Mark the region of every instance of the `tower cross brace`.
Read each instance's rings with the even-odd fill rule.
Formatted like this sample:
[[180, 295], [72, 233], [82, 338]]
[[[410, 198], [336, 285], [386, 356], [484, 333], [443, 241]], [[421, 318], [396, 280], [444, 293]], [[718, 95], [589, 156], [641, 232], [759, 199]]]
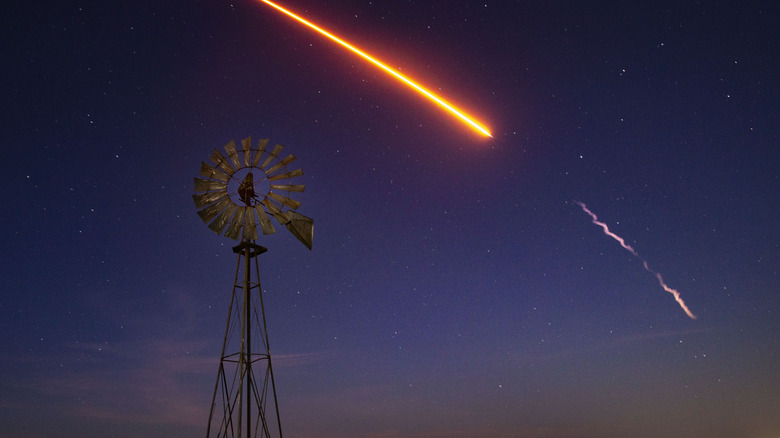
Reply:
[[207, 437], [226, 438], [264, 438], [274, 436], [282, 437], [282, 431], [275, 386], [259, 272], [258, 256], [268, 250], [250, 240], [244, 240], [232, 249], [238, 256], [237, 265], [219, 367], [209, 416]]

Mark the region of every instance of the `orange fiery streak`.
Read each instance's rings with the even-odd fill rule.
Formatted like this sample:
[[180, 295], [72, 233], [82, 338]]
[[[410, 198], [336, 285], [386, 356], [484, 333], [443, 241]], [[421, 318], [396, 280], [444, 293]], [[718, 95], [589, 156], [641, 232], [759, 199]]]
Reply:
[[385, 64], [347, 42], [290, 11], [268, 0], [259, 0], [327, 37], [373, 64], [386, 72], [416, 91], [436, 103], [468, 125], [473, 129], [484, 135], [492, 138], [491, 133], [483, 126], [466, 114], [430, 91], [389, 67]]

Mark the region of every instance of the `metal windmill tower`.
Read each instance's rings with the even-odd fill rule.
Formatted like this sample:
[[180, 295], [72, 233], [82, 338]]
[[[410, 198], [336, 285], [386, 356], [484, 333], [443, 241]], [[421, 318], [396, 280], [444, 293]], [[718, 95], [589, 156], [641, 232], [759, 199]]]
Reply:
[[276, 232], [268, 215], [273, 217], [311, 250], [313, 231], [313, 220], [294, 211], [301, 204], [287, 196], [292, 192], [304, 192], [304, 185], [292, 183], [292, 179], [303, 174], [301, 169], [288, 171], [286, 166], [296, 159], [292, 153], [283, 159], [278, 158], [284, 146], [277, 144], [271, 151], [267, 150], [268, 139], [260, 140], [257, 146], [252, 146], [251, 137], [241, 141], [241, 151], [237, 150], [235, 140], [223, 146], [227, 156], [215, 149], [210, 158], [212, 165], [203, 161], [200, 172], [201, 178], [196, 177], [194, 199], [198, 214], [212, 231], [241, 242], [232, 249], [238, 258], [226, 328], [208, 424], [207, 437], [227, 438], [283, 436], [273, 372], [259, 272], [258, 256], [268, 250], [256, 244], [258, 224], [264, 236]]

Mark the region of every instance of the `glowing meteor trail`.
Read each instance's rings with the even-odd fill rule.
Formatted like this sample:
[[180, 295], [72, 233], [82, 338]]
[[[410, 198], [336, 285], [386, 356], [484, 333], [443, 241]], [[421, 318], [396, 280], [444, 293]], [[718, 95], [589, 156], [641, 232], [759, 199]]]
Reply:
[[471, 128], [484, 135], [493, 138], [488, 129], [463, 112], [425, 88], [403, 75], [389, 67], [385, 64], [349, 43], [331, 33], [284, 8], [268, 0], [259, 0], [263, 2], [323, 35], [371, 63], [392, 76], [409, 87], [431, 100], [466, 124]]
[[677, 290], [671, 288], [664, 282], [661, 274], [651, 269], [648, 264], [630, 245], [626, 244], [623, 238], [611, 232], [605, 223], [598, 221], [598, 217], [588, 209], [584, 203], [577, 201], [572, 201], [581, 207], [583, 211], [589, 215], [592, 219], [592, 223], [601, 227], [606, 235], [611, 237], [619, 242], [623, 248], [642, 260], [645, 270], [654, 275], [663, 289], [672, 294], [677, 302], [688, 316], [693, 319], [698, 319], [688, 308]]

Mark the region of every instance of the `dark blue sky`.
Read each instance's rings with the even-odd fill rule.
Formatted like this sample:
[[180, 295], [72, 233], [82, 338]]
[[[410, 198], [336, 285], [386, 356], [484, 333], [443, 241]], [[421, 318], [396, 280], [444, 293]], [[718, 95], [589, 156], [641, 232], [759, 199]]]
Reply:
[[[2, 251], [0, 309], [0, 437], [180, 437], [204, 435], [235, 268], [234, 242], [210, 232], [194, 211], [193, 178], [214, 149], [249, 136], [287, 145], [304, 171], [300, 212], [315, 219], [314, 249], [310, 252], [285, 231], [262, 238], [261, 270], [284, 434], [295, 437], [765, 437], [780, 434], [779, 212], [780, 144], [780, 8], [772, 1], [707, 2], [335, 1], [288, 0], [281, 3], [381, 58], [489, 124], [495, 139], [484, 140], [422, 98], [349, 53], [257, 1], [140, 1], [130, 2], [48, 2], [7, 6], [0, 29], [5, 203], [0, 216]], [[690, 319], [642, 266], [642, 258], [679, 293], [698, 319]], [[640, 255], [638, 259], [605, 234], [573, 201], [581, 201]]]

